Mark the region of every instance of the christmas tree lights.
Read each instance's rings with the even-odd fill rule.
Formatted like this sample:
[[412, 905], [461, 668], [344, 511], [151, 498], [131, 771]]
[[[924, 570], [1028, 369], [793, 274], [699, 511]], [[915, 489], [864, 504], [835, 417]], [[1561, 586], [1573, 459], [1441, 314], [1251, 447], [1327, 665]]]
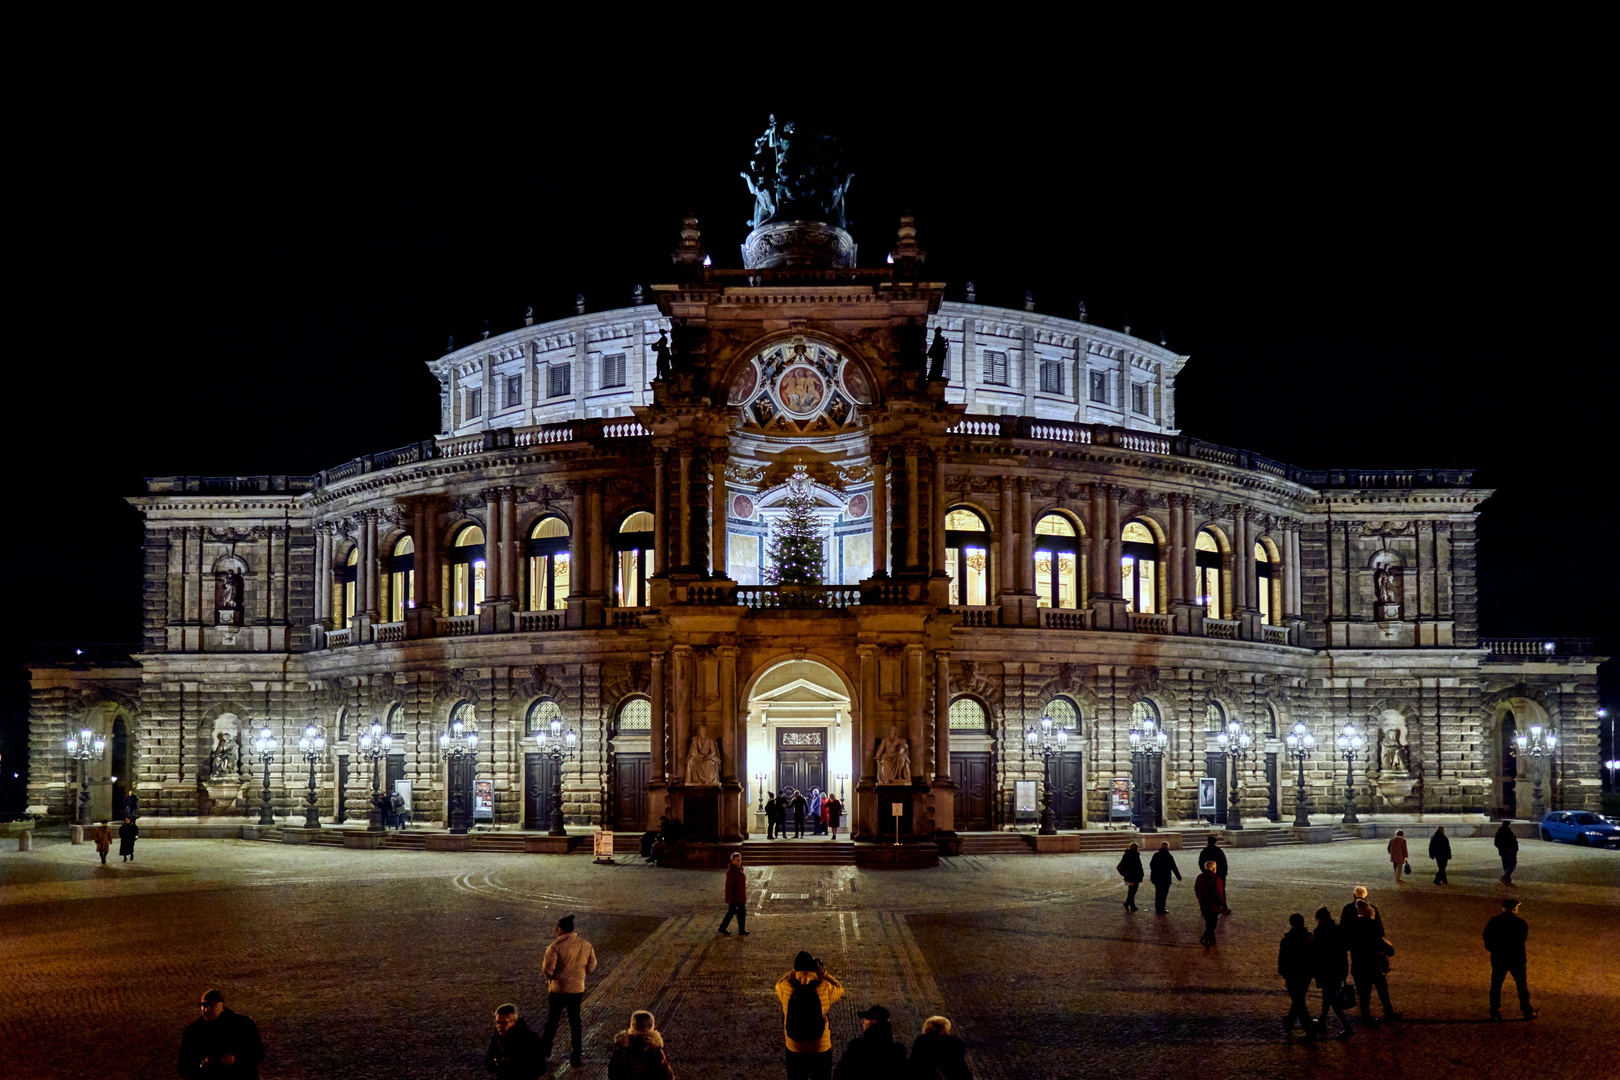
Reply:
[[766, 580], [771, 585], [821, 584], [824, 562], [823, 541], [820, 524], [814, 512], [815, 503], [804, 466], [795, 466], [795, 475], [787, 482], [788, 494], [785, 500], [786, 515], [773, 526], [767, 553]]

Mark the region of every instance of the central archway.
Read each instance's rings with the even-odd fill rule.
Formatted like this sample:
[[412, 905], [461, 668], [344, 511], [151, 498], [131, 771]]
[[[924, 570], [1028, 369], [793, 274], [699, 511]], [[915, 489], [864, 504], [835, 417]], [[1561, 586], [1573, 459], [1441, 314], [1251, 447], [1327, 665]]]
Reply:
[[749, 687], [747, 725], [750, 831], [766, 832], [766, 823], [760, 792], [778, 793], [795, 788], [810, 798], [812, 791], [836, 791], [847, 808], [859, 776], [854, 763], [860, 758], [854, 740], [851, 694], [841, 675], [820, 661], [794, 658], [767, 665]]

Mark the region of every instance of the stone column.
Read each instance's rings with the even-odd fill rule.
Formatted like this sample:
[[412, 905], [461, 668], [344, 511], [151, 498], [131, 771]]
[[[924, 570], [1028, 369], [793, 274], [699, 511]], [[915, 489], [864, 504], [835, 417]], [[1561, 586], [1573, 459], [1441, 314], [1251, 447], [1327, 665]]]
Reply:
[[661, 784], [666, 777], [665, 723], [664, 707], [665, 703], [665, 654], [660, 651], [652, 653], [650, 658], [651, 666], [650, 704], [651, 718], [650, 743], [650, 781]]
[[946, 572], [946, 562], [947, 552], [944, 521], [948, 506], [945, 465], [942, 455], [936, 455], [934, 463], [932, 500], [933, 508], [930, 529], [932, 556], [932, 572], [934, 576], [944, 576]]
[[659, 576], [667, 576], [670, 562], [669, 556], [667, 530], [667, 484], [665, 470], [667, 451], [660, 447], [653, 450], [655, 508], [654, 573]]
[[692, 457], [691, 448], [682, 445], [678, 453], [679, 464], [678, 475], [678, 520], [680, 524], [679, 551], [679, 565], [683, 572], [690, 571], [691, 553], [691, 536], [690, 473]]
[[721, 646], [716, 650], [718, 655], [719, 703], [722, 719], [719, 734], [722, 756], [722, 782], [728, 784], [736, 783], [739, 776], [746, 780], [745, 763], [738, 758], [745, 752], [746, 741], [738, 730], [739, 722], [736, 706], [736, 663], [739, 650], [734, 646]]
[[904, 461], [907, 491], [906, 552], [906, 570], [911, 571], [919, 567], [919, 530], [920, 506], [918, 446], [909, 442], [905, 447]]
[[1247, 512], [1243, 507], [1237, 507], [1233, 517], [1233, 570], [1234, 606], [1240, 617], [1253, 607], [1251, 592], [1252, 563], [1251, 544], [1248, 534]]
[[1000, 489], [1000, 529], [1001, 535], [999, 547], [1000, 563], [999, 579], [1001, 592], [1007, 594], [1016, 591], [1015, 570], [1016, 550], [1014, 542], [1015, 527], [1014, 512], [1014, 500], [1015, 480], [1012, 476], [1002, 475]]
[[1110, 593], [1105, 572], [1107, 564], [1107, 523], [1101, 486], [1093, 483], [1090, 490], [1089, 530], [1087, 540], [1090, 575], [1090, 592], [1094, 601], [1107, 597]]
[[517, 584], [516, 577], [518, 540], [516, 536], [516, 515], [513, 490], [509, 487], [500, 489], [501, 526], [502, 534], [501, 599], [509, 601], [516, 600]]
[[935, 741], [935, 765], [932, 786], [936, 830], [942, 832], [954, 832], [954, 809], [955, 787], [951, 771], [949, 716], [950, 694], [949, 651], [937, 650], [934, 655], [935, 669], [935, 700], [934, 719]]
[[677, 645], [674, 649], [674, 728], [670, 751], [669, 774], [673, 783], [683, 783], [686, 750], [690, 737], [690, 726], [691, 698], [690, 689], [692, 654], [691, 646]]
[[327, 627], [331, 616], [331, 531], [324, 525], [317, 525], [315, 531], [315, 545], [313, 575], [314, 585], [314, 622]]
[[1290, 618], [1299, 618], [1302, 608], [1302, 577], [1300, 531], [1297, 523], [1291, 523], [1287, 531], [1287, 572], [1290, 589], [1290, 600], [1287, 613]]
[[713, 578], [728, 579], [727, 496], [725, 470], [729, 455], [727, 449], [717, 446], [711, 452], [712, 471], [711, 500], [711, 563]]
[[911, 772], [914, 784], [923, 783], [926, 774], [927, 762], [925, 751], [925, 709], [927, 697], [925, 691], [924, 670], [924, 650], [921, 644], [912, 644], [904, 647], [908, 735], [911, 745]]
[[862, 644], [856, 648], [860, 663], [859, 708], [855, 712], [856, 735], [859, 754], [858, 783], [869, 784], [875, 781], [875, 740], [882, 729], [878, 721], [879, 696], [878, 692], [879, 664], [878, 646]]
[[1121, 496], [1119, 488], [1105, 484], [1105, 499], [1107, 508], [1106, 563], [1105, 573], [1108, 578], [1107, 596], [1118, 598], [1122, 596], [1123, 590], [1121, 571], [1122, 543]]
[[375, 510], [366, 510], [363, 516], [364, 545], [361, 560], [360, 573], [364, 582], [365, 599], [357, 604], [358, 609], [364, 611], [372, 622], [376, 622], [378, 615], [378, 539], [377, 514]]
[[1189, 604], [1197, 604], [1196, 558], [1197, 524], [1195, 517], [1195, 510], [1189, 497], [1183, 497], [1181, 505], [1182, 533], [1184, 543], [1183, 558], [1180, 568], [1183, 578], [1183, 594]]
[[591, 556], [589, 562], [589, 588], [592, 595], [600, 597], [604, 594], [605, 534], [605, 527], [603, 501], [603, 482], [598, 480], [588, 482], [586, 496], [586, 518]]
[[1021, 479], [1019, 483], [1019, 501], [1018, 522], [1020, 529], [1020, 536], [1018, 544], [1017, 588], [1020, 593], [1031, 593], [1033, 589], [1033, 544], [1032, 497], [1029, 480]]
[[442, 576], [442, 564], [440, 550], [440, 527], [438, 519], [439, 503], [435, 500], [424, 499], [423, 504], [424, 535], [418, 551], [425, 551], [425, 555], [419, 555], [417, 563], [419, 570], [425, 570], [425, 575], [420, 575], [418, 580], [423, 582], [424, 591], [418, 602], [419, 607], [424, 608], [431, 615], [435, 616], [441, 613]]
[[872, 454], [872, 467], [873, 487], [872, 498], [873, 544], [873, 578], [883, 578], [888, 576], [889, 527], [888, 489], [884, 451], [874, 448]]
[[490, 489], [482, 493], [486, 503], [485, 528], [485, 551], [486, 573], [485, 593], [486, 601], [498, 600], [504, 593], [501, 570], [502, 562], [500, 546], [502, 538], [502, 521], [500, 499], [500, 489]]
[[1183, 605], [1186, 601], [1184, 586], [1185, 577], [1184, 570], [1186, 543], [1181, 509], [1183, 497], [1172, 494], [1168, 499], [1168, 549], [1166, 553], [1167, 572], [1166, 577], [1169, 594], [1167, 598], [1172, 605]]

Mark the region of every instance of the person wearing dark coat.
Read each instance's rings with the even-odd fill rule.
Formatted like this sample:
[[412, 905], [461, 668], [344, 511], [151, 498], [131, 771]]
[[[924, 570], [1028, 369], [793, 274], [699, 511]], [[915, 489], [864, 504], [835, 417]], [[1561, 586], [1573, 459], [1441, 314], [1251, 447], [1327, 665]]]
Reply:
[[1512, 877], [1517, 865], [1518, 840], [1509, 823], [1504, 821], [1495, 835], [1493, 842], [1499, 853], [1504, 872], [1500, 879], [1506, 885], [1513, 885]]
[[1125, 909], [1133, 912], [1138, 910], [1134, 900], [1140, 885], [1144, 878], [1144, 874], [1137, 843], [1131, 843], [1123, 854], [1116, 868], [1127, 885], [1127, 896], [1124, 902]]
[[922, 1032], [913, 1043], [908, 1070], [910, 1080], [972, 1080], [972, 1074], [965, 1061], [965, 1043], [953, 1034], [951, 1020], [942, 1016], [931, 1016], [923, 1024]]
[[850, 1040], [833, 1073], [833, 1080], [894, 1080], [904, 1075], [907, 1057], [905, 1045], [894, 1040], [888, 1010], [879, 1004], [857, 1013], [862, 1023], [862, 1035]]
[[486, 1054], [485, 1068], [496, 1074], [497, 1080], [535, 1080], [545, 1072], [545, 1060], [541, 1052], [540, 1035], [529, 1028], [514, 1004], [507, 1003], [498, 1007], [494, 1019], [494, 1031]]
[[1150, 860], [1149, 875], [1155, 889], [1155, 910], [1157, 914], [1168, 914], [1166, 902], [1173, 875], [1175, 880], [1180, 881], [1182, 877], [1167, 842], [1161, 841], [1159, 849]]
[[737, 920], [739, 936], [749, 936], [746, 927], [746, 908], [747, 894], [746, 877], [742, 865], [742, 852], [733, 852], [726, 873], [724, 888], [724, 899], [728, 906], [718, 933], [729, 936], [729, 926], [734, 915]]
[[1515, 981], [1522, 1015], [1527, 1020], [1533, 1019], [1539, 1014], [1531, 1008], [1526, 977], [1526, 946], [1529, 925], [1517, 914], [1519, 901], [1505, 898], [1501, 903], [1503, 911], [1488, 921], [1483, 933], [1484, 944], [1491, 956], [1490, 1019], [1500, 1020], [1501, 993], [1505, 976], [1511, 973]]
[[264, 1047], [257, 1028], [250, 1018], [226, 1008], [222, 992], [211, 989], [205, 993], [200, 1004], [201, 1015], [183, 1031], [178, 1075], [196, 1080], [257, 1080], [258, 1067], [264, 1056]]
[[1368, 890], [1363, 886], [1357, 886], [1353, 891], [1353, 899], [1342, 908], [1339, 925], [1344, 934], [1349, 936], [1351, 923], [1360, 916], [1357, 905], [1365, 900], [1376, 925], [1376, 937], [1381, 938], [1388, 937], [1380, 912], [1368, 901]]
[[1439, 826], [1431, 838], [1428, 848], [1428, 854], [1431, 859], [1436, 862], [1438, 868], [1433, 882], [1438, 885], [1449, 883], [1447, 878], [1446, 867], [1452, 856], [1449, 840], [1444, 831], [1443, 826]]
[[767, 823], [767, 840], [772, 840], [776, 838], [782, 821], [782, 814], [781, 807], [774, 792], [769, 792], [765, 807], [765, 812]]
[[133, 861], [135, 843], [138, 837], [138, 828], [132, 819], [126, 817], [119, 830], [121, 861]]
[[1402, 1014], [1394, 1010], [1391, 1004], [1385, 973], [1392, 950], [1380, 930], [1381, 924], [1367, 900], [1357, 900], [1358, 916], [1344, 928], [1350, 957], [1350, 971], [1357, 990], [1361, 1020], [1365, 1024], [1375, 1023], [1371, 1015], [1371, 998], [1374, 990], [1378, 992], [1385, 1020], [1398, 1020]]
[[793, 813], [796, 839], [803, 838], [805, 818], [808, 803], [803, 794], [795, 790], [790, 806]]
[[1330, 1007], [1341, 1023], [1340, 1039], [1349, 1038], [1353, 1033], [1351, 1023], [1337, 999], [1338, 991], [1348, 976], [1347, 951], [1341, 927], [1333, 922], [1330, 910], [1325, 906], [1316, 911], [1316, 928], [1311, 938], [1311, 954], [1314, 978], [1322, 993], [1322, 1007], [1317, 1026], [1320, 1032], [1325, 1033], [1327, 1016]]
[[1297, 1018], [1303, 1028], [1305, 1042], [1315, 1041], [1316, 1035], [1315, 1024], [1305, 999], [1313, 974], [1311, 944], [1312, 936], [1305, 928], [1303, 914], [1295, 913], [1290, 916], [1290, 930], [1280, 941], [1277, 973], [1283, 978], [1291, 1000], [1290, 1010], [1284, 1020], [1285, 1034], [1291, 1035]]
[[1224, 851], [1217, 846], [1217, 838], [1213, 835], [1209, 835], [1205, 848], [1198, 854], [1197, 865], [1201, 867], [1207, 862], [1212, 861], [1216, 862], [1216, 870], [1221, 882], [1222, 905], [1221, 914], [1230, 914], [1231, 910], [1226, 904], [1226, 886], [1228, 870], [1228, 864]]
[[630, 1028], [617, 1036], [608, 1069], [608, 1080], [674, 1080], [673, 1073], [668, 1063], [661, 1034], [655, 1030], [655, 1018], [649, 1011], [638, 1010], [632, 1014]]
[[1208, 860], [1203, 863], [1204, 868], [1195, 881], [1194, 889], [1205, 924], [1205, 931], [1199, 941], [1208, 947], [1216, 944], [1215, 933], [1219, 915], [1224, 908], [1224, 886], [1218, 874], [1215, 860]]

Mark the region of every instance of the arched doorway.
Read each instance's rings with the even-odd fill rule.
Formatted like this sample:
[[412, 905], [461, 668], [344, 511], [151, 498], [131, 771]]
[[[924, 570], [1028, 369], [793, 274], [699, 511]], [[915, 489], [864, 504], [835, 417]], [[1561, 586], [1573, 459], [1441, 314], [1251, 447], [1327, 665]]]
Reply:
[[858, 781], [858, 749], [854, 746], [850, 695], [839, 673], [815, 660], [787, 660], [767, 667], [749, 689], [747, 759], [738, 763], [739, 778], [748, 777], [746, 802], [751, 830], [766, 831], [760, 790], [770, 793], [798, 789], [809, 799], [812, 789], [838, 792], [848, 819], [851, 815], [854, 784]]
[[130, 760], [126, 722], [122, 715], [117, 715], [113, 722], [110, 744], [109, 764], [111, 780], [111, 795], [108, 816], [117, 819], [125, 814], [127, 796], [134, 788], [134, 778], [130, 771]]

